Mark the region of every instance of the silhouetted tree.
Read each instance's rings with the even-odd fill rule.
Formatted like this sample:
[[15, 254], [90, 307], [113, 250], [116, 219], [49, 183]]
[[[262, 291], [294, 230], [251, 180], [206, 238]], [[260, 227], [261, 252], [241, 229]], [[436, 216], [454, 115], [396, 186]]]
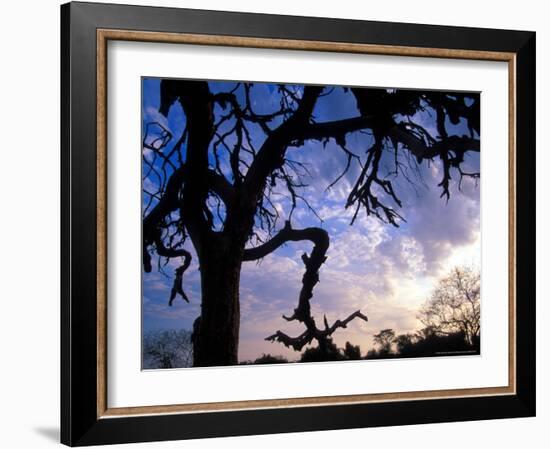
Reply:
[[399, 355], [404, 356], [412, 355], [414, 352], [414, 346], [418, 339], [414, 334], [407, 333], [409, 334], [402, 334], [398, 336], [394, 339], [396, 346], [396, 350]]
[[366, 359], [374, 359], [379, 358], [379, 355], [375, 348], [371, 348], [373, 349], [368, 350], [366, 355], [365, 358]]
[[380, 355], [386, 355], [391, 354], [392, 350], [392, 344], [395, 338], [395, 331], [392, 329], [383, 329], [377, 334], [373, 336], [374, 343], [379, 346], [378, 351]]
[[479, 345], [480, 323], [480, 273], [472, 268], [466, 267], [455, 267], [448, 275], [439, 281], [438, 285], [428, 300], [424, 304], [419, 312], [418, 319], [435, 334], [440, 335], [462, 334], [464, 339], [468, 345], [474, 345], [476, 341]]
[[288, 363], [287, 359], [279, 355], [278, 356], [274, 356], [270, 354], [263, 354], [262, 356], [256, 359], [253, 363], [256, 364], [271, 364]]
[[302, 354], [300, 361], [303, 362], [310, 362], [333, 361], [340, 361], [346, 359], [342, 353], [333, 342], [331, 338], [327, 338], [324, 345], [315, 347], [307, 348]]
[[351, 344], [350, 342], [346, 342], [345, 347], [343, 353], [344, 353], [344, 357], [349, 360], [359, 360], [362, 358], [361, 354], [361, 350], [359, 345], [356, 346]]
[[190, 367], [192, 364], [192, 353], [191, 332], [184, 330], [162, 330], [158, 331], [150, 331], [146, 333], [143, 338], [143, 369], [176, 368]]
[[[342, 88], [357, 105], [353, 115], [326, 122], [317, 121], [314, 113], [320, 97], [332, 95], [338, 87], [279, 85], [273, 94], [278, 105], [268, 112], [258, 113], [255, 104], [255, 83], [235, 83], [224, 91], [213, 91], [208, 82], [170, 79], [161, 81], [159, 112], [166, 116], [174, 105], [180, 105], [185, 117], [181, 133], [175, 137], [159, 123], [146, 124], [143, 138], [145, 175], [157, 178], [155, 191], [145, 188], [146, 205], [143, 216], [143, 265], [145, 273], [153, 270], [153, 254], [160, 260], [181, 259], [181, 265], [175, 272], [169, 303], [178, 296], [187, 301], [182, 279], [191, 262], [191, 254], [182, 247], [189, 237], [198, 257], [201, 277], [201, 313], [193, 328], [194, 366], [237, 364], [240, 320], [239, 284], [242, 262], [260, 260], [287, 242], [310, 241], [313, 245], [312, 252], [302, 255], [305, 271], [296, 308], [284, 320], [301, 322], [306, 329], [295, 338], [279, 331], [268, 337], [298, 351], [315, 340], [324, 355], [332, 351], [331, 335], [356, 318], [366, 321], [367, 317], [359, 311], [331, 324], [325, 319], [320, 328], [311, 313], [310, 301], [329, 247], [329, 234], [322, 228], [295, 229], [292, 225], [292, 214], [299, 201], [310, 207], [304, 194], [306, 166], [290, 158], [289, 149], [297, 151], [308, 142], [335, 143], [334, 148], [345, 155], [347, 163], [343, 173], [336, 174], [330, 188], [345, 175], [353, 164], [359, 166], [359, 174], [348, 195], [345, 207], [354, 209], [352, 225], [360, 210], [396, 227], [403, 218], [397, 210], [403, 205], [392, 181], [398, 177], [413, 183], [420, 173], [419, 166], [424, 163], [439, 163], [441, 196], [449, 200], [451, 179], [477, 178], [480, 174], [464, 171], [463, 166], [466, 152], [479, 152], [479, 94], [366, 88]], [[276, 187], [285, 189], [292, 205], [286, 215], [289, 219], [280, 227], [279, 214], [271, 199]], [[364, 157], [351, 151], [346, 142], [351, 133], [364, 133]], [[469, 130], [467, 134], [457, 136], [448, 125], [461, 123]], [[426, 126], [418, 115], [425, 110], [433, 117], [433, 126]], [[260, 140], [251, 136], [252, 129], [263, 136]]]

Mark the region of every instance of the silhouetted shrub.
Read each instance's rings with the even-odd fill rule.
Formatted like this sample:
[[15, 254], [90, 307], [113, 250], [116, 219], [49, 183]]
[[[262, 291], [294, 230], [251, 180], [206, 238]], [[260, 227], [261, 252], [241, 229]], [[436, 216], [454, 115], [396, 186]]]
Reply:
[[288, 360], [282, 356], [278, 355], [279, 356], [274, 356], [270, 354], [263, 354], [262, 356], [256, 359], [253, 363], [254, 364], [271, 364], [288, 363]]
[[324, 348], [320, 347], [309, 348], [304, 351], [301, 357], [300, 362], [311, 362], [332, 361], [336, 361], [345, 360], [344, 356], [337, 347], [332, 341], [332, 340], [328, 338]]
[[346, 342], [344, 350], [344, 355], [345, 359], [350, 360], [359, 360], [362, 358], [361, 355], [361, 350], [359, 345], [356, 346], [351, 344], [350, 342]]

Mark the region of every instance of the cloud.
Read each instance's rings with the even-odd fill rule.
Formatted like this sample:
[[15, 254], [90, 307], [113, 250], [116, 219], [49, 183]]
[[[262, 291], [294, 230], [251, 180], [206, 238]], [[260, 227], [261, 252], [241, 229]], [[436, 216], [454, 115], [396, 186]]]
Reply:
[[198, 314], [198, 306], [195, 304], [187, 305], [184, 307], [179, 307], [176, 303], [171, 308], [166, 300], [164, 304], [152, 301], [146, 297], [144, 297], [143, 304], [143, 313], [145, 318], [151, 316], [158, 320], [159, 319], [173, 321], [176, 327], [180, 327], [181, 321], [185, 321], [194, 320]]
[[[339, 198], [312, 198], [321, 206], [317, 213], [324, 219], [323, 226], [329, 231], [331, 239], [327, 261], [320, 270], [320, 283], [315, 287], [311, 310], [319, 324], [325, 314], [329, 322], [346, 317], [356, 310], [361, 310], [369, 316], [369, 323], [358, 321], [335, 333], [334, 340], [342, 347], [346, 341], [361, 345], [364, 353], [372, 346], [372, 335], [384, 328], [393, 328], [398, 333], [412, 332], [419, 328], [415, 310], [429, 295], [439, 277], [455, 263], [479, 260], [479, 190], [473, 185], [464, 185], [462, 193], [454, 188], [449, 204], [440, 198], [437, 187], [439, 172], [431, 167], [423, 168], [424, 181], [431, 186], [418, 194], [405, 187], [403, 194], [407, 222], [396, 229], [370, 217], [361, 216], [353, 226], [349, 226], [351, 212], [344, 209]], [[252, 359], [267, 351], [295, 359], [300, 355], [287, 350], [281, 345], [270, 345], [262, 339], [278, 329], [296, 336], [304, 330], [300, 325], [292, 327], [281, 318], [282, 314], [289, 314], [296, 305], [304, 269], [299, 258], [303, 251], [311, 251], [311, 243], [288, 244], [284, 259], [272, 254], [256, 267], [243, 266], [242, 290], [247, 290], [240, 300], [246, 312], [241, 323], [242, 340], [241, 357]], [[307, 215], [305, 211], [299, 218], [304, 222]], [[317, 190], [317, 197], [324, 196]]]
[[455, 182], [451, 187], [451, 197], [448, 202], [440, 197], [441, 191], [437, 186], [441, 177], [438, 170], [423, 167], [422, 175], [429, 188], [423, 189], [418, 196], [409, 190], [402, 195], [407, 223], [403, 226], [404, 234], [412, 238], [421, 249], [427, 270], [431, 272], [437, 272], [441, 271], [443, 261], [458, 247], [472, 244], [475, 240], [480, 228], [479, 190], [471, 179], [465, 179], [460, 192]]

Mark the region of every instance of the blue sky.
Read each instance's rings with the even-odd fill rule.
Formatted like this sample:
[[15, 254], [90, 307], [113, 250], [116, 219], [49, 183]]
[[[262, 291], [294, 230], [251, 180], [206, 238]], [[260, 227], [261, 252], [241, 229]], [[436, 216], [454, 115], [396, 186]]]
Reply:
[[[315, 287], [312, 303], [313, 312], [319, 323], [325, 313], [330, 323], [360, 309], [370, 318], [368, 323], [358, 320], [334, 334], [334, 339], [340, 347], [347, 341], [360, 345], [364, 353], [372, 347], [372, 335], [385, 328], [392, 328], [399, 334], [419, 329], [420, 323], [416, 319], [416, 309], [428, 296], [438, 279], [454, 266], [460, 264], [480, 266], [480, 219], [479, 212], [480, 190], [473, 180], [465, 179], [459, 192], [457, 182], [452, 183], [450, 202], [440, 198], [441, 168], [438, 163], [423, 163], [416, 174], [411, 171], [415, 186], [400, 178], [392, 181], [404, 206], [400, 211], [407, 221], [398, 228], [385, 224], [361, 211], [354, 225], [350, 226], [353, 210], [344, 208], [345, 201], [359, 170], [357, 163], [331, 190], [325, 190], [345, 167], [347, 157], [331, 140], [325, 146], [319, 142], [306, 142], [303, 147], [289, 149], [286, 157], [307, 164], [309, 175], [303, 179], [309, 184], [302, 192], [319, 216], [322, 222], [303, 204], [299, 204], [292, 217], [292, 227], [321, 226], [329, 232], [331, 240], [327, 261], [320, 270], [320, 283]], [[281, 318], [281, 314], [290, 314], [296, 305], [303, 273], [301, 254], [312, 251], [309, 241], [285, 245], [259, 262], [248, 262], [243, 265], [241, 280], [241, 341], [239, 351], [240, 360], [254, 359], [265, 353], [280, 354], [293, 360], [300, 355], [278, 343], [265, 342], [264, 338], [278, 329], [295, 336], [304, 330], [299, 323], [289, 323]], [[143, 276], [143, 330], [191, 328], [200, 310], [200, 283], [197, 260], [191, 245], [186, 242], [186, 248], [193, 253], [193, 262], [184, 276], [184, 288], [190, 300], [190, 305], [177, 298], [171, 308], [167, 304], [174, 270], [182, 262], [172, 259], [161, 273], [156, 270]], [[167, 119], [158, 113], [160, 80], [143, 78], [143, 124], [158, 121], [175, 136], [167, 149], [180, 137], [186, 118], [178, 104], [172, 107]], [[337, 86], [318, 101], [313, 114], [318, 122], [352, 117], [358, 114], [353, 95]], [[275, 111], [280, 103], [276, 85], [256, 83], [251, 91], [255, 112], [266, 113]], [[371, 138], [368, 134], [358, 132], [347, 135], [347, 148], [364, 157]], [[273, 196], [273, 201], [281, 216], [278, 228], [282, 227], [290, 209], [290, 202], [282, 190]], [[427, 111], [414, 118], [430, 131], [435, 127], [434, 118]], [[264, 138], [261, 130], [250, 126], [253, 144], [259, 147]], [[154, 175], [144, 178], [144, 188], [153, 192], [158, 182]], [[212, 92], [236, 86], [229, 82], [210, 82]], [[479, 169], [479, 154], [467, 155], [467, 164], [474, 169]], [[467, 134], [464, 123], [455, 126], [447, 123], [449, 132]], [[390, 171], [391, 159], [389, 153], [381, 162]], [[145, 149], [144, 158], [151, 162], [153, 153]], [[223, 111], [217, 106], [215, 113], [219, 116]], [[144, 194], [144, 209], [149, 199]]]

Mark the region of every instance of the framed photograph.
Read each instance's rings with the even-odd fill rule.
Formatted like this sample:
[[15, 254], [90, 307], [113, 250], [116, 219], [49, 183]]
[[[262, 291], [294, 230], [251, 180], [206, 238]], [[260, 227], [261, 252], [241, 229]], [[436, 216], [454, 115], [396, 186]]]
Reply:
[[71, 446], [535, 416], [535, 33], [530, 32], [71, 2], [62, 6], [62, 155], [61, 442]]

